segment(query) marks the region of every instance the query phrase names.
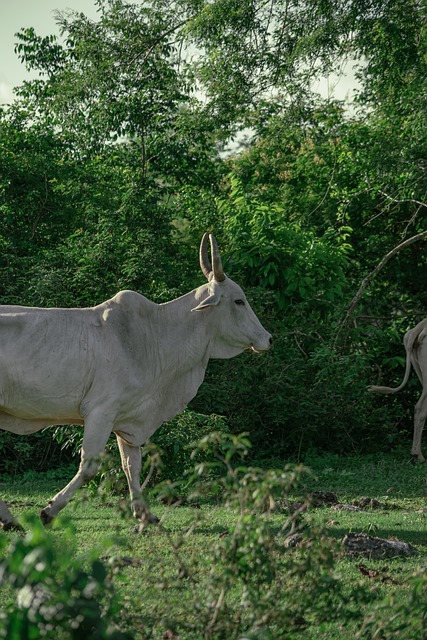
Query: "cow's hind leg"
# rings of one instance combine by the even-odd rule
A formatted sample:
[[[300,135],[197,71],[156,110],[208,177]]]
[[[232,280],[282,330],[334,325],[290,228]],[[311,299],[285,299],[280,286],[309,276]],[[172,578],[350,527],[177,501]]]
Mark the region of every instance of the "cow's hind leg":
[[[137,446],[132,446],[127,443],[117,434],[116,435],[122,463],[122,467],[126,477],[130,494],[132,510],[134,517],[140,520],[143,525],[151,523],[158,523],[157,517],[150,513],[148,507],[143,499],[140,480],[142,466],[141,455],[141,447]]]
[[[68,484],[50,500],[48,506],[42,510],[40,515],[44,524],[49,524],[68,503],[76,491],[95,476],[99,468],[101,461],[101,455],[105,448],[111,430],[105,427],[106,421],[101,418],[98,420],[95,415],[86,419],[81,454],[81,460],[78,472]]]
[[[416,461],[421,462],[425,461],[421,448],[422,435],[426,419],[427,419],[427,391],[423,391],[421,396],[415,407],[414,416],[414,423],[413,446],[412,444],[411,454]]]

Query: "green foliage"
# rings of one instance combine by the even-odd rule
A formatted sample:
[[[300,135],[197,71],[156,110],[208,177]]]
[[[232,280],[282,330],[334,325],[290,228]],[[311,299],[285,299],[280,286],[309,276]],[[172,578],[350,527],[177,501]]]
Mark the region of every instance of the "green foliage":
[[[225,506],[236,511],[237,518],[227,535],[222,537],[213,547],[211,569],[208,585],[208,596],[203,607],[201,602],[196,602],[202,638],[236,638],[243,633],[263,633],[265,637],[293,637],[301,632],[306,623],[307,607],[310,601],[310,612],[319,622],[330,617],[328,601],[332,597],[336,602],[340,599],[339,582],[333,579],[333,558],[332,549],[325,540],[313,540],[319,533],[303,528],[307,552],[296,558],[286,548],[286,536],[299,529],[296,515],[290,512],[278,534],[267,518],[262,516],[260,512],[272,510],[280,499],[285,505],[291,491],[294,491],[307,471],[303,468],[289,466],[281,470],[264,470],[245,466],[242,462],[247,455],[250,444],[244,434],[234,436],[212,433],[201,440],[198,446],[203,451],[211,449],[217,461],[211,464],[201,463],[194,466],[194,495],[201,495],[221,487],[217,494]],[[240,595],[236,603],[232,594],[236,589]],[[217,472],[212,475],[212,465]]]
[[[16,50],[22,62],[41,76],[22,85],[17,100],[0,114],[0,302],[39,305],[84,306],[98,303],[122,288],[135,288],[158,302],[175,297],[200,283],[196,254],[202,231],[216,230],[228,274],[243,284],[262,322],[274,333],[274,350],[265,358],[212,364],[193,410],[222,416],[232,432],[248,431],[258,453],[267,458],[272,449],[296,455],[313,446],[335,450],[392,446],[410,435],[417,382],[411,379],[407,392],[391,400],[366,396],[365,385],[400,377],[403,332],[425,315],[426,243],[417,242],[391,260],[368,288],[348,324],[337,337],[339,322],[361,281],[401,239],[424,230],[427,193],[425,164],[426,12],[416,0],[333,3],[321,0],[261,2],[220,0],[152,0],[136,4],[115,0],[99,0],[97,20],[71,12],[56,15],[62,38],[38,36],[32,27],[19,32]],[[315,96],[310,89],[312,81],[351,58],[361,83],[352,112],[345,104]],[[3,469],[12,470],[14,437],[2,433]],[[49,461],[49,434],[32,438],[36,459]],[[236,137],[231,154],[219,155],[236,132],[250,126],[250,138]],[[24,464],[32,458],[27,443],[17,446]]]
[[[250,124],[253,111],[279,97],[286,110],[299,109],[313,99],[311,86],[315,80],[326,77],[333,71],[341,73],[340,65],[345,61],[358,71],[363,87],[363,99],[375,108],[383,108],[385,97],[387,104],[409,109],[412,95],[417,104],[416,112],[421,116],[425,98],[425,36],[426,8],[416,0],[395,0],[385,3],[381,0],[354,0],[344,3],[319,0],[309,0],[303,4],[295,0],[277,0],[271,3],[244,1],[237,3],[230,0],[180,0],[179,5],[189,12],[188,32],[201,51],[197,67],[197,73],[206,90],[211,108],[223,126]]]
[[[140,137],[143,132],[149,135],[156,129],[167,131],[171,115],[185,98],[181,90],[186,81],[184,74],[180,77],[175,60],[173,44],[161,35],[169,29],[174,16],[171,12],[156,10],[155,3],[138,6],[118,1],[103,0],[98,3],[99,21],[93,22],[81,13],[58,14],[57,18],[62,34],[66,35],[65,44],[61,46],[51,39],[38,37],[32,29],[24,29],[18,35],[17,52],[29,67],[37,70],[45,76],[45,80],[26,83],[20,93],[27,100],[38,100],[40,108],[52,117],[56,125],[74,137],[79,146],[84,141],[80,137],[83,131],[86,145],[100,148],[105,142],[125,135]]]
[[[329,316],[330,326],[325,328],[324,316],[312,311],[309,305],[300,303],[282,316],[274,317],[269,327],[274,337],[274,345],[270,353],[260,358],[247,354],[228,362],[215,361],[209,367],[206,384],[201,387],[191,406],[200,412],[203,408],[226,416],[230,430],[235,434],[242,428],[249,432],[254,448],[254,459],[267,458],[276,455],[282,458],[300,456],[313,447],[326,451],[342,452],[379,450],[396,446],[406,439],[408,451],[412,430],[412,411],[411,398],[398,398],[387,406],[379,398],[367,393],[365,389],[375,375],[370,370],[370,354],[357,347],[357,341],[351,345],[351,350],[341,353],[332,346],[336,331],[333,317]],[[258,310],[260,317],[268,314],[270,296],[258,295],[258,302],[264,302]],[[390,349],[390,341],[384,338],[383,346]]]
[[[171,421],[160,428],[154,435],[151,440],[159,450],[162,462],[161,477],[175,481],[181,479],[191,472],[193,468],[192,445],[211,432],[226,434],[229,430],[226,421],[222,416],[213,414],[206,415],[189,410],[185,410]]]
[[[32,435],[30,439],[7,432],[0,431],[0,474],[15,475],[28,469],[32,469],[37,471],[55,467],[67,461],[67,457],[63,455],[60,449],[53,441],[51,432],[42,432]]]
[[[349,246],[345,241],[346,236],[337,234],[328,229],[320,238],[312,230],[306,229],[298,222],[291,222],[283,209],[277,205],[256,202],[244,192],[238,178],[231,176],[229,196],[219,203],[219,210],[224,221],[224,231],[229,239],[230,267],[240,275],[249,286],[260,286],[265,290],[274,290],[279,309],[283,310],[296,303],[308,300],[319,308],[324,303],[332,303],[341,297],[346,283],[345,270]]]
[[[119,611],[119,603],[106,567],[93,551],[90,558],[81,558],[77,553],[75,535],[70,527],[62,532],[63,543],[59,549],[54,536],[45,529],[40,521],[33,518],[22,523],[30,529],[24,537],[15,537],[6,551],[6,557],[0,562],[0,582],[10,587],[8,600],[2,604],[0,615],[0,637],[9,640],[34,640],[38,638],[49,637],[72,640],[77,638],[123,640],[131,636],[119,631],[114,624]],[[6,541],[2,537],[1,542],[4,551]]]
[[[426,603],[427,589],[427,578],[421,574],[415,574],[409,582],[409,593],[403,601],[391,595],[385,598],[366,617],[358,638],[386,638],[391,640],[395,638],[410,639],[416,637],[425,637],[427,632],[427,607]]]
[[[4,301],[39,305],[82,306],[97,304],[122,288],[141,288],[149,296],[156,295],[164,287],[162,277],[168,269],[174,251],[170,212],[158,199],[160,193],[150,184],[140,184],[137,160],[124,147],[106,150],[103,154],[81,162],[69,156],[65,148],[47,133],[40,134],[37,127],[29,129],[24,126],[17,132],[8,122],[4,127],[4,144],[9,156],[8,169],[4,174],[2,234],[7,240],[0,265],[3,285],[2,296]],[[175,270],[177,285],[181,270]],[[26,170],[31,163],[31,172]]]

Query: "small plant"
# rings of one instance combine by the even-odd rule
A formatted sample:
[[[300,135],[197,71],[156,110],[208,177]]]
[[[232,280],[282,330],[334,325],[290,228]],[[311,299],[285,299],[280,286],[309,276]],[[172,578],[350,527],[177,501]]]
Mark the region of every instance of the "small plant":
[[[427,579],[422,569],[411,578],[408,585],[408,595],[403,598],[392,595],[386,597],[373,607],[366,616],[361,630],[356,637],[361,640],[380,639],[385,638],[389,640],[411,640],[415,638],[427,638]]]
[[[227,434],[229,430],[225,418],[217,414],[205,415],[188,409],[179,414],[171,421],[165,424],[154,434],[152,441],[158,448],[161,454],[163,470],[160,477],[175,480],[182,478],[185,475],[192,472],[194,465],[192,452],[195,444],[212,432]]]
[[[343,585],[335,574],[336,543],[326,538],[320,529],[313,526],[304,512],[309,500],[296,507],[291,505],[291,494],[297,490],[309,472],[302,466],[289,465],[282,469],[267,470],[244,465],[251,444],[245,434],[236,435],[213,432],[201,439],[193,449],[193,458],[203,454],[208,458],[195,464],[192,476],[192,492],[189,496],[190,501],[213,495],[217,502],[235,514],[234,522],[211,546],[200,562],[186,565],[184,573],[192,590],[192,614],[179,625],[174,621],[177,633],[206,640],[223,639],[231,640],[242,636],[256,638],[298,637],[314,623],[320,623],[344,617],[348,620],[361,617],[360,606],[365,591],[355,591],[348,598]],[[167,532],[182,573],[182,548],[189,531],[203,523],[198,513],[196,522],[188,528],[188,532],[174,538]],[[271,515],[278,512],[284,514],[281,527]],[[208,577],[201,583],[200,573]],[[156,487],[161,496],[161,484]]]
[[[47,531],[38,518],[27,518],[24,524],[30,529],[24,537],[16,536],[12,539],[5,558],[0,564],[0,584],[9,586],[10,597],[3,605],[0,614],[0,638],[7,640],[36,640],[40,638],[57,638],[65,640],[125,640],[131,638],[113,625],[120,607],[107,569],[94,552],[89,559],[77,556],[77,544],[73,529],[69,526],[61,533],[64,538],[59,545],[54,535]],[[0,544],[3,551],[6,545],[6,537],[1,537]]]

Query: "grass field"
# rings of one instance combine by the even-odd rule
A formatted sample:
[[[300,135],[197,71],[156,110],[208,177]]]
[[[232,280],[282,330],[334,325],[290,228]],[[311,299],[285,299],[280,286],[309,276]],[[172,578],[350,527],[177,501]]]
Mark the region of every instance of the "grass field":
[[[381,504],[358,511],[332,505],[313,506],[300,517],[303,526],[310,521],[310,530],[317,533],[322,542],[313,552],[313,560],[309,562],[311,545],[288,549],[282,545],[287,533],[281,530],[289,515],[284,509],[262,510],[245,516],[244,511],[204,497],[171,509],[152,496],[149,505],[162,521],[161,526],[135,531],[121,496],[100,496],[93,490],[82,490],[51,530],[58,553],[66,545],[74,545],[72,554],[84,563],[96,553],[108,567],[120,601],[119,624],[135,638],[196,640],[203,638],[265,638],[348,639],[356,637],[399,638],[426,638],[422,629],[427,629],[427,608],[415,603],[413,614],[409,612],[414,600],[412,576],[427,569],[427,465],[411,465],[405,452],[365,457],[310,455],[304,463],[312,470],[285,500],[296,503],[312,492],[333,492],[341,505],[349,505],[368,496]],[[14,514],[37,513],[72,474],[71,468],[43,474],[30,473],[0,481],[0,495],[10,503]],[[363,532],[373,536],[396,539],[414,545],[418,553],[410,558],[400,557],[374,560],[364,557],[346,557],[339,544],[348,532]],[[248,572],[265,574],[263,580],[244,596],[244,587]],[[373,631],[367,622],[370,613],[385,620]],[[66,533],[69,519],[76,531],[70,543]],[[3,589],[3,603],[15,596],[9,587]],[[336,600],[327,592],[330,582],[335,580]],[[278,566],[273,578],[265,573],[271,564]],[[239,551],[244,550],[236,561],[237,538],[242,540]],[[282,611],[279,617],[267,613],[272,607]],[[1,534],[12,542],[16,533]],[[414,626],[413,635],[408,625],[408,618]],[[420,585],[425,597],[427,584]]]

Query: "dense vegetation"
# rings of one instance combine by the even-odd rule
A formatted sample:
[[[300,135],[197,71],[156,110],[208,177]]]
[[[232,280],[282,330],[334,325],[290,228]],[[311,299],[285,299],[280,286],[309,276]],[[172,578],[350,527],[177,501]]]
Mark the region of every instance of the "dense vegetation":
[[[57,14],[62,37],[39,37],[32,28],[18,32],[16,51],[25,65],[40,75],[17,88],[17,99],[0,111],[0,303],[75,306],[97,304],[122,288],[134,288],[157,302],[176,297],[202,282],[196,253],[202,232],[214,229],[228,273],[242,285],[265,326],[274,334],[274,349],[264,358],[243,357],[210,363],[207,379],[191,408],[195,417],[187,423],[198,432],[203,415],[220,414],[231,432],[248,431],[258,458],[301,456],[313,448],[334,451],[386,450],[411,438],[412,408],[419,386],[414,377],[398,400],[371,397],[365,390],[367,384],[398,381],[403,373],[402,333],[425,315],[426,249],[423,237],[395,254],[375,276],[348,314],[351,302],[364,280],[395,246],[424,232],[426,215],[426,9],[418,0],[352,0],[348,2],[280,0],[146,0],[138,5],[118,0],[98,0],[98,20],[74,13]],[[1,470],[53,464],[59,454],[43,433],[24,441],[0,432]],[[312,89],[316,79],[339,69],[350,60],[360,80],[351,105],[318,95]]]
[[[427,179],[426,164],[427,49],[426,8],[419,0],[154,0],[97,0],[98,19],[71,12],[56,15],[61,36],[40,37],[30,28],[17,33],[16,51],[25,66],[40,75],[17,88],[17,100],[0,108],[0,304],[83,306],[96,304],[124,288],[136,289],[158,303],[176,297],[203,282],[196,255],[202,232],[215,230],[228,274],[243,286],[262,322],[274,334],[274,349],[262,358],[245,354],[232,360],[210,362],[206,381],[189,409],[160,429],[143,451],[152,509],[161,517],[160,525],[143,530],[132,520],[115,449],[111,448],[100,474],[48,531],[25,510],[38,511],[73,472],[65,463],[78,450],[82,429],[56,428],[54,445],[49,431],[22,439],[0,431],[1,491],[27,532],[0,534],[0,638],[19,640],[42,638],[222,640],[423,638],[427,637],[424,469],[409,464],[413,404],[420,387],[415,375],[399,398],[385,400],[366,393],[367,384],[400,380],[403,374],[402,334],[425,315]],[[341,541],[350,530],[397,539],[413,544],[410,557],[352,558]],[[347,64],[356,70],[359,83],[349,103],[315,94],[316,81]],[[308,468],[285,463],[302,459]]]

